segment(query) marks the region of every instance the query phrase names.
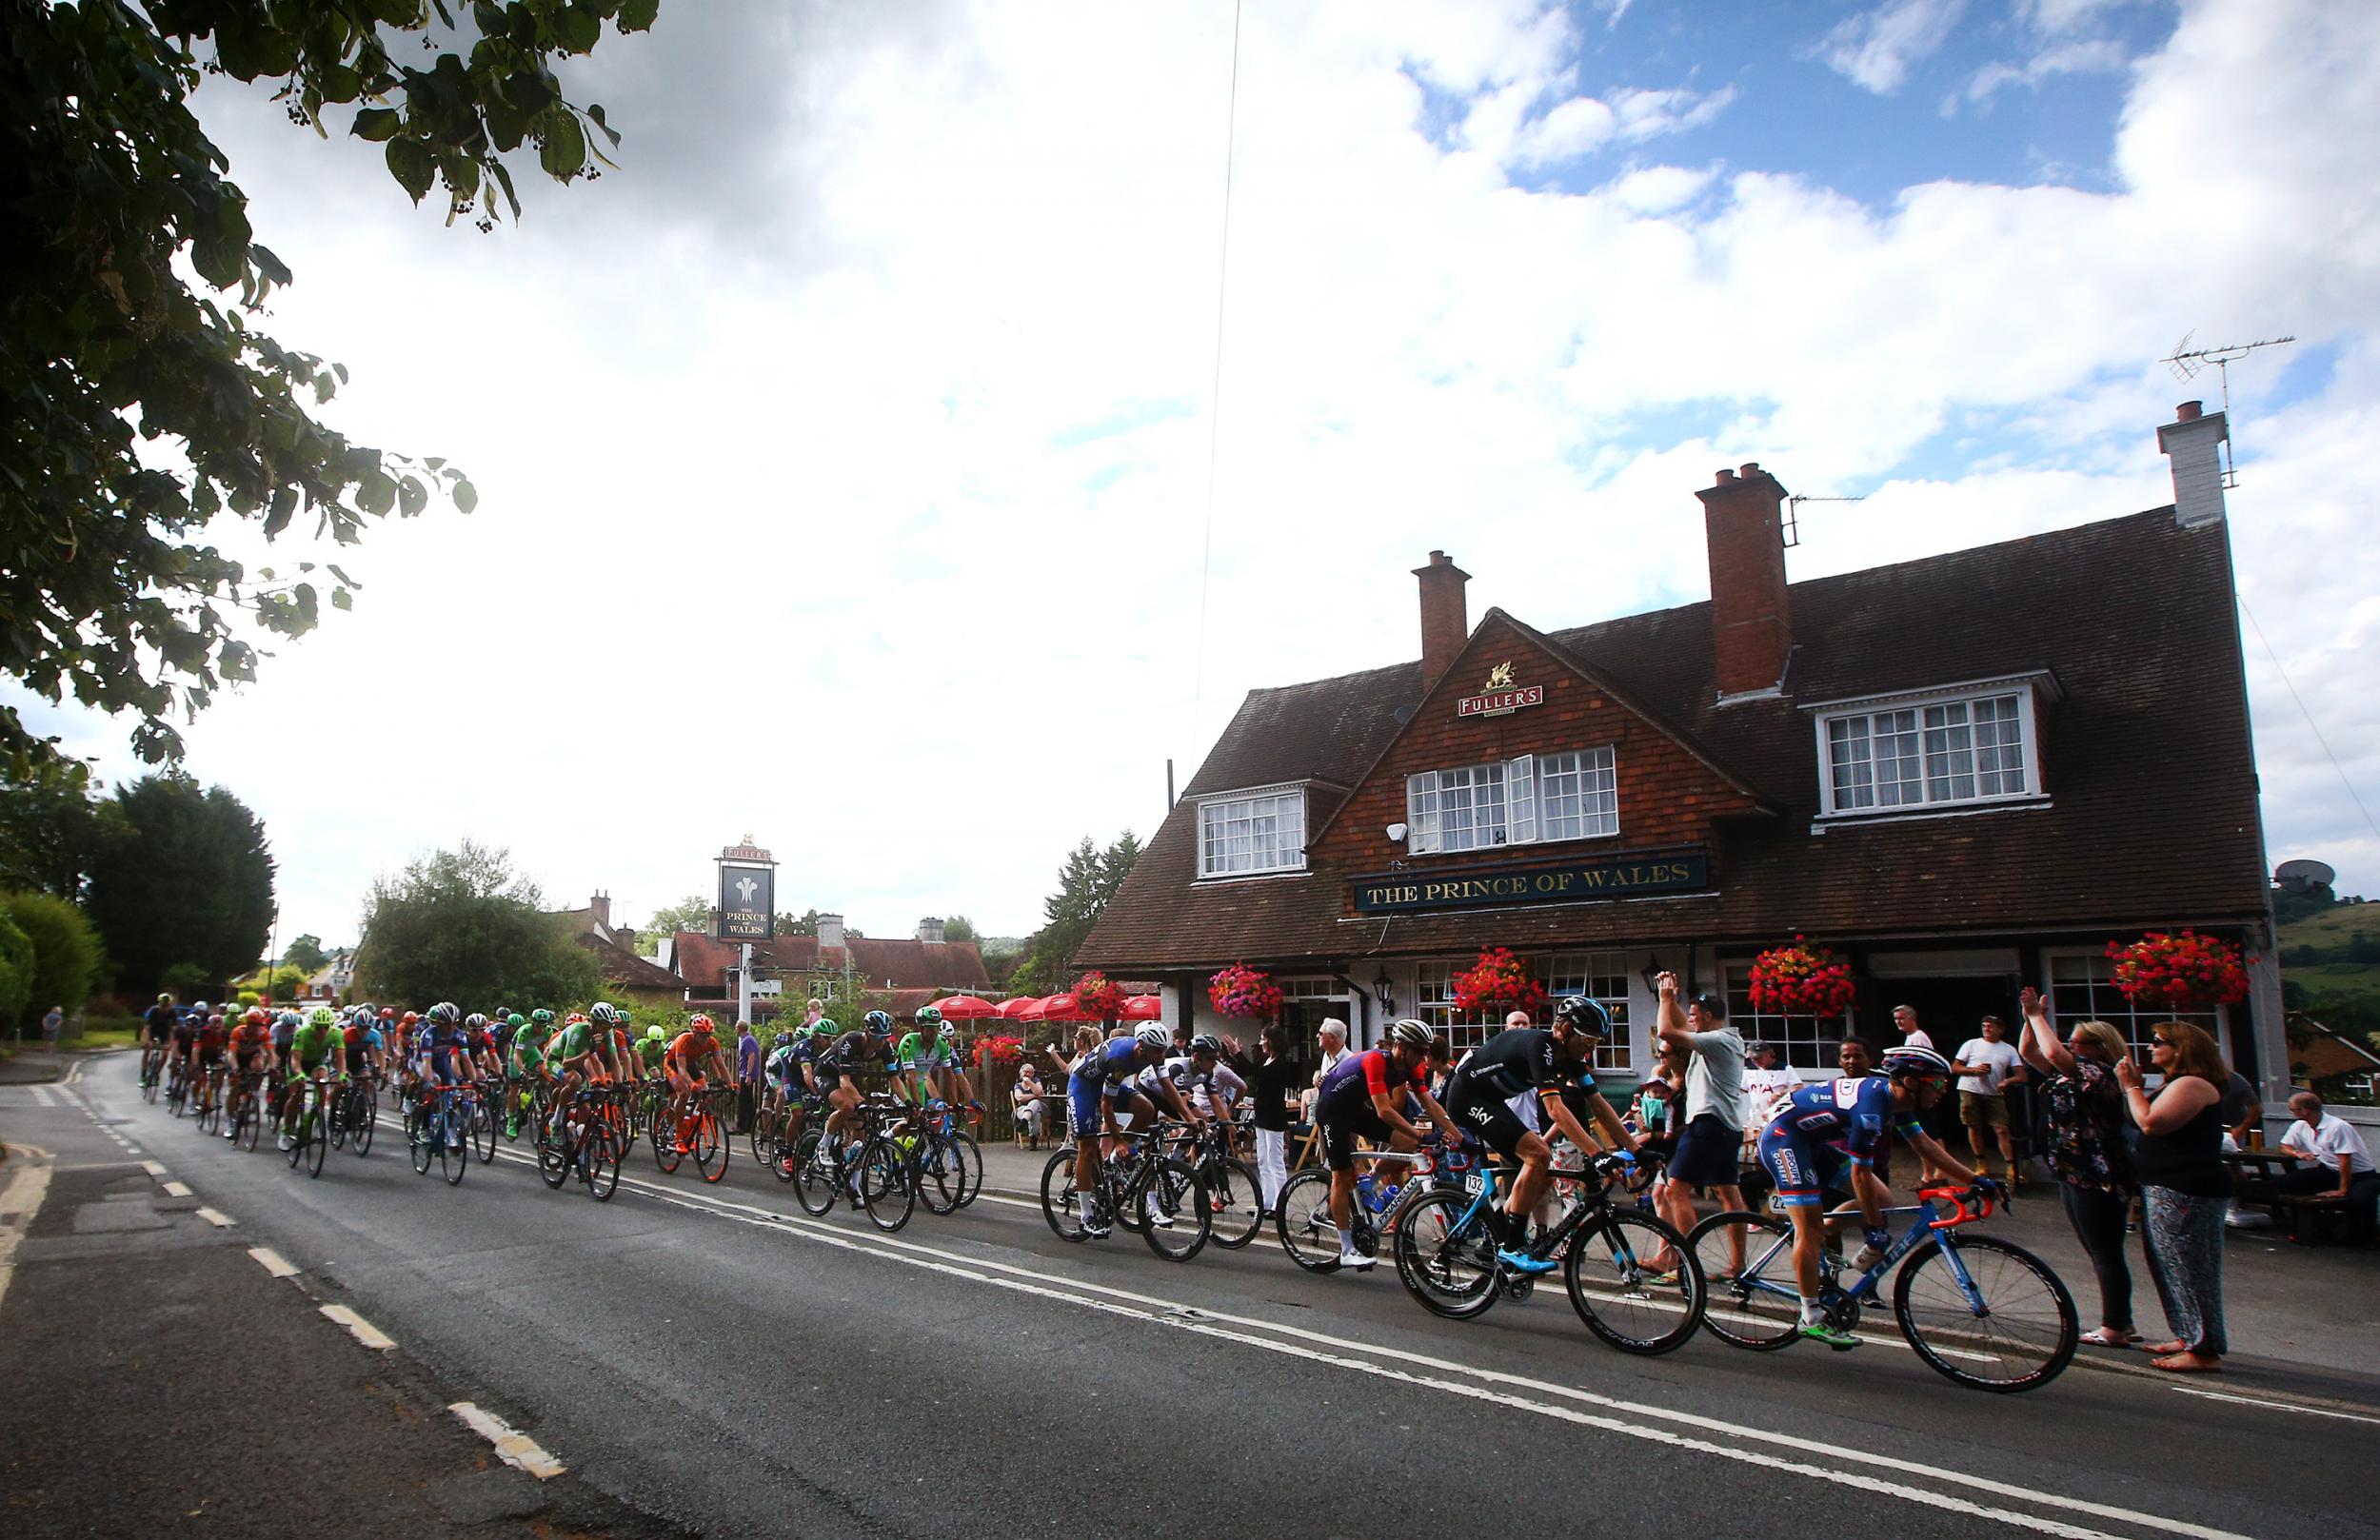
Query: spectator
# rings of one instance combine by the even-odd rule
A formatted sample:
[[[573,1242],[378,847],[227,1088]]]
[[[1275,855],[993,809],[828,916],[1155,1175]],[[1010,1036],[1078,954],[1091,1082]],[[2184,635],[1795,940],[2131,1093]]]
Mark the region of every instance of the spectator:
[[[1297,1100],[1295,1063],[1285,1056],[1284,1034],[1278,1025],[1266,1025],[1259,1034],[1258,1055],[1247,1079],[1254,1104],[1253,1118],[1261,1203],[1265,1215],[1273,1214],[1286,1175],[1285,1145],[1293,1103]]]
[[[2380,1177],[2365,1141],[2356,1128],[2336,1115],[2326,1112],[2319,1096],[2310,1090],[2292,1095],[2289,1107],[2295,1119],[2283,1135],[2280,1148],[2296,1161],[2306,1162],[2306,1169],[2286,1171],[2275,1181],[2280,1193],[2315,1195],[2347,1204],[2350,1237],[2360,1242],[2371,1240],[2375,1228],[2375,1197],[2380,1195]]]
[[[2006,1039],[2006,1025],[2000,1017],[1989,1015],[1980,1017],[1979,1036],[1962,1043],[1952,1066],[1953,1073],[1959,1076],[1959,1114],[1979,1174],[1991,1175],[1989,1146],[1996,1144],[2010,1185],[2015,1185],[2014,1148],[2006,1088],[2023,1081],[2025,1073],[2018,1050]]]
[[[737,1125],[734,1132],[744,1135],[750,1131],[756,1115],[762,1065],[761,1048],[752,1022],[740,1022],[736,1062],[737,1083]]]
[[[1739,1034],[1728,1023],[1724,997],[1705,992],[1681,1010],[1676,975],[1658,975],[1659,1011],[1656,1033],[1664,1049],[1686,1054],[1685,1104],[1676,1145],[1656,1200],[1660,1214],[1683,1233],[1696,1223],[1693,1189],[1708,1189],[1727,1211],[1742,1210],[1739,1154],[1746,1116],[1745,1045]],[[1733,1234],[1732,1261],[1740,1269],[1742,1232]]]
[[[1799,1074],[1784,1065],[1780,1051],[1775,1043],[1762,1042],[1752,1045],[1750,1066],[1745,1073],[1747,1110],[1746,1127],[1748,1133],[1755,1133],[1801,1084]]]
[[[1042,1117],[1042,1085],[1033,1065],[1028,1062],[1021,1064],[1012,1095],[1016,1137],[1029,1148],[1038,1150]]]
[[[2132,1278],[2124,1249],[2128,1214],[2137,1190],[2125,1126],[2124,1095],[2115,1078],[2114,1065],[2128,1056],[2124,1037],[2112,1024],[2095,1020],[2079,1023],[2061,1045],[2038,991],[2028,987],[2020,997],[2027,1026],[2019,1049],[2024,1059],[2041,1077],[2046,1128],[2046,1157],[2070,1224],[2091,1259],[2100,1296],[2100,1327],[2082,1340],[2119,1350],[2140,1340],[2132,1307]]]
[[[1662,1053],[1650,1078],[1639,1087],[1630,1112],[1645,1149],[1658,1153],[1664,1164],[1675,1152],[1680,1123],[1686,1072],[1684,1053],[1669,1048]]]
[[[2114,1067],[2132,1120],[2140,1131],[2132,1155],[2145,1206],[2144,1243],[2173,1339],[2156,1348],[2152,1367],[2173,1372],[2218,1372],[2227,1349],[2221,1293],[2225,1216],[2231,1188],[2220,1153],[2222,1093],[2230,1073],[2212,1037],[2201,1027],[2171,1020],[2153,1027],[2152,1066],[2165,1079],[2152,1101],[2136,1062],[2127,1056]]]
[[[2261,1130],[2263,1123],[2262,1106],[2254,1084],[2234,1069],[2229,1076],[2221,1105],[2221,1116],[2225,1128],[2226,1150],[2237,1150],[2251,1146],[2251,1130]]]
[[[1347,1054],[1347,1024],[1334,1017],[1320,1022],[1317,1031],[1317,1040],[1320,1053],[1320,1062],[1301,1098],[1305,1120],[1311,1121],[1314,1100],[1322,1080]]]
[[[57,1050],[64,1021],[63,1006],[53,1006],[42,1018],[42,1030],[46,1049],[53,1055]]]

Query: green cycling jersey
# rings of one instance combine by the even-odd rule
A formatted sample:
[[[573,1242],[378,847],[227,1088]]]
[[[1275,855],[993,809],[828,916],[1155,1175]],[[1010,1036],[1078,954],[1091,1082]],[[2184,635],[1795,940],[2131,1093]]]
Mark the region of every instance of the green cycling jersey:
[[[896,1050],[896,1062],[902,1071],[909,1072],[956,1069],[956,1056],[950,1044],[922,1033],[912,1031],[901,1039]]]

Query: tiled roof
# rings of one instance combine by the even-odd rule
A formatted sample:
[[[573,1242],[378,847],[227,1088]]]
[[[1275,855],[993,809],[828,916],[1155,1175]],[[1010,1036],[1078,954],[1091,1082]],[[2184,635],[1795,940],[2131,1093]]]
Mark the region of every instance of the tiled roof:
[[[1081,965],[1140,970],[1220,964],[1241,957],[1286,960],[1457,952],[1491,940],[1519,945],[1783,938],[1797,931],[1833,936],[2255,918],[2264,907],[2256,792],[2225,527],[2178,528],[2170,508],[1792,585],[1795,649],[1782,700],[1717,704],[1708,602],[1550,632],[1547,637],[1781,815],[1727,825],[1715,850],[1719,890],[1657,901],[1344,919],[1344,871],[1195,885],[1195,794],[1319,777],[1350,786],[1380,756],[1421,694],[1418,662],[1251,693],[1074,959]],[[1814,837],[1818,791],[1814,726],[1804,704],[2046,670],[2063,693],[2038,724],[2048,806],[1905,821],[1835,824]],[[1335,791],[1309,803],[1309,830],[1319,829],[1342,795]]]
[[[582,945],[596,955],[605,982],[631,988],[682,991],[684,983],[678,976],[617,944],[603,940],[591,934],[583,933],[573,938]]]
[[[980,951],[974,942],[928,942],[908,938],[852,938],[845,942],[853,971],[878,988],[981,991],[991,985]],[[720,941],[704,933],[681,931],[674,936],[677,972],[699,992],[718,990],[740,957],[740,944]],[[783,936],[755,945],[755,963],[782,974],[840,971],[845,961],[840,953],[823,954],[815,936]]]

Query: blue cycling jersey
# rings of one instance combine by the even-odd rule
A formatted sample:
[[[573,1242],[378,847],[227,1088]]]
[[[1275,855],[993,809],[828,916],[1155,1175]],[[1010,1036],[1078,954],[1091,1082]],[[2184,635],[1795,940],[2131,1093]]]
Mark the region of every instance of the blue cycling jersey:
[[[1137,1038],[1126,1037],[1102,1042],[1081,1060],[1073,1073],[1075,1076],[1090,1084],[1119,1084],[1140,1072],[1139,1046]]]
[[[1843,1150],[1856,1164],[1872,1166],[1875,1153],[1883,1146],[1888,1130],[1899,1132],[1905,1138],[1923,1132],[1914,1114],[1894,1111],[1891,1081],[1882,1075],[1813,1083],[1794,1093],[1766,1128],[1772,1139],[1796,1138],[1821,1142]]]
[[[416,1068],[433,1071],[443,1079],[455,1080],[463,1077],[452,1066],[466,1057],[469,1051],[468,1041],[460,1028],[451,1026],[434,1026],[418,1036],[412,1056]]]

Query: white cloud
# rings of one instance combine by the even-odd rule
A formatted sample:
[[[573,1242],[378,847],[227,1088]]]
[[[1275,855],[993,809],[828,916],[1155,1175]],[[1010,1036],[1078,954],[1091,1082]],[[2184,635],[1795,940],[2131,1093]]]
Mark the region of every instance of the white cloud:
[[[2283,409],[2261,396],[2270,367],[2233,369],[2245,478],[2233,503],[2243,589],[2352,774],[2380,788],[2380,737],[2357,676],[2380,570],[2349,503],[2380,428],[2380,227],[2368,199],[2380,135],[2380,9],[2238,0],[2197,6],[2130,82],[2110,191],[1930,183],[1872,207],[1807,174],[1645,167],[1583,194],[1516,187],[1535,104],[1564,91],[1612,113],[1599,144],[1622,143],[1622,92],[1577,96],[1552,12],[1527,7],[1251,8],[1241,47],[1238,153],[1207,598],[1201,597],[1229,15],[982,6],[938,17],[803,11],[824,33],[780,34],[774,7],[703,8],[663,74],[605,87],[626,168],[589,187],[536,190],[526,224],[482,240],[407,208],[364,152],[294,136],[264,102],[208,102],[265,238],[300,275],[270,322],[283,340],[352,365],[336,419],[367,441],[455,456],[480,483],[483,508],[378,529],[354,561],[362,606],[281,655],[190,732],[192,770],[239,790],[268,819],[283,867],[285,930],[349,935],[369,876],[465,834],[509,845],[558,900],[605,886],[628,919],[707,883],[709,855],[748,830],[779,853],[786,904],[838,906],[873,935],[959,910],[995,933],[1030,930],[1066,846],[1161,816],[1166,757],[1184,781],[1244,690],[1415,655],[1411,566],[1441,545],[1478,575],[1472,597],[1551,626],[1700,596],[1705,580],[1696,489],[1716,465],[1760,459],[1801,493],[1874,491],[1866,503],[1809,505],[1795,574],[1808,576],[2155,505],[2170,496],[2151,431],[2180,394],[2155,360],[2176,338],[2293,331],[2340,354],[2329,385]],[[2325,854],[2350,888],[2380,891],[2380,859],[2271,673],[2251,666],[2275,854]],[[1478,141],[1425,136],[1418,79],[1469,93]],[[43,716],[121,768],[117,724]],[[1641,106],[1637,122],[1688,119],[1716,93]],[[723,102],[715,138],[697,82],[750,77]],[[1507,89],[1530,93],[1494,128],[1479,107]]]
[[[1874,9],[1847,18],[1830,30],[1816,47],[1816,55],[1832,68],[1865,89],[1880,95],[1893,95],[1906,82],[1912,66],[1940,49],[1964,10],[1964,0],[1889,0]]]
[[[2021,85],[2037,89],[2046,80],[2073,74],[2113,72],[2131,62],[2122,45],[2111,39],[2089,39],[2053,44],[2039,50],[2019,66],[1996,61],[1979,68],[1956,95],[1944,105],[1949,111],[1961,103],[1987,103],[2003,89]]]

